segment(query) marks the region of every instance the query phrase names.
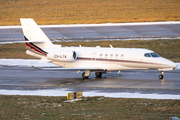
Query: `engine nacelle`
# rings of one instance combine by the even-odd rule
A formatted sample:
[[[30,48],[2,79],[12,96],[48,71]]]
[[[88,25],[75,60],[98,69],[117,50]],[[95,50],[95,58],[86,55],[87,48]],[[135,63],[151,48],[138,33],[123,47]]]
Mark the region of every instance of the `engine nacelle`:
[[[76,60],[77,56],[76,52],[75,51],[71,51],[65,50],[67,51],[61,51],[57,53],[53,53],[47,54],[47,58],[50,60],[62,61],[67,62],[72,62]]]

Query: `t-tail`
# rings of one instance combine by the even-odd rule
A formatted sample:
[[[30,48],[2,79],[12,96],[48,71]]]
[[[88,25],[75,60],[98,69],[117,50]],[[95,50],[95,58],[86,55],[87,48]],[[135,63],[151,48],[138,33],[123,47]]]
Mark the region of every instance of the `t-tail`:
[[[48,53],[47,54],[46,49],[53,47],[53,44],[49,39],[39,27],[35,22],[34,20],[29,18],[29,19],[22,18],[20,19],[21,23],[23,32],[26,43],[27,49],[28,49],[26,53],[29,54],[27,53],[31,54],[35,54],[33,56],[36,54],[37,56],[35,57],[39,57],[42,58],[42,56],[46,56]],[[39,55],[41,56],[38,56]]]

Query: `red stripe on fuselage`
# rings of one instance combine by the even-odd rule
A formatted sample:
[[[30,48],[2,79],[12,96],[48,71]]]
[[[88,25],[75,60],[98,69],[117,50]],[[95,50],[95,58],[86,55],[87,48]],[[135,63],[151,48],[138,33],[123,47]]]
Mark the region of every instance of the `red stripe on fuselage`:
[[[31,45],[28,43],[26,43],[27,46],[39,53],[45,55],[46,55],[48,54],[41,51],[35,47]]]

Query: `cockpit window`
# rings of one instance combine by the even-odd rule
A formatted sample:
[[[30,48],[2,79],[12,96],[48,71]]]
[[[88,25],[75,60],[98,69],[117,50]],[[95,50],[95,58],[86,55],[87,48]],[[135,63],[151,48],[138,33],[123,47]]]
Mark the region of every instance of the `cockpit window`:
[[[161,57],[159,55],[153,52],[154,53],[145,53],[144,56],[147,57]]]
[[[150,53],[152,57],[160,57],[158,54],[154,53]]]
[[[144,56],[146,57],[150,57],[152,56],[148,53],[145,53]]]

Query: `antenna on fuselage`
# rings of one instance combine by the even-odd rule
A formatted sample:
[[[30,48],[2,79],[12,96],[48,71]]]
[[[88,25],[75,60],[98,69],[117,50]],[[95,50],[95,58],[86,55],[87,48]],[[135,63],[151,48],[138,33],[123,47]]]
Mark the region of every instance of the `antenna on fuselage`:
[[[113,47],[110,43],[110,47],[113,48]]]

